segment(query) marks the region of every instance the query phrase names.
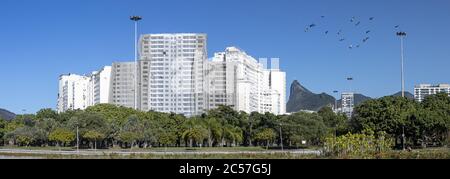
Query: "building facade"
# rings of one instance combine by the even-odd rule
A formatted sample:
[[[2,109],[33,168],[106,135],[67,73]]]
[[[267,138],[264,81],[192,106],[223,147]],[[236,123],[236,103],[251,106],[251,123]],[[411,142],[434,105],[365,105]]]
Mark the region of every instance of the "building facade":
[[[282,114],[286,114],[286,73],[279,69],[279,59],[272,59],[272,64],[269,69],[265,59],[258,61],[243,51],[235,47],[229,47],[223,52],[216,53],[211,61],[207,59],[207,34],[187,33],[180,34],[148,34],[140,36],[139,51],[139,62],[116,62],[88,76],[62,76],[60,80],[60,95],[58,99],[58,111],[62,112],[71,109],[81,109],[98,104],[107,103],[125,107],[133,108],[143,111],[151,111],[182,114],[188,116],[200,115],[211,109],[215,109],[220,105],[231,106],[238,111]],[[73,94],[69,89],[81,89],[82,94]],[[76,98],[76,104],[72,101]]]
[[[353,113],[355,101],[354,100],[354,93],[350,92],[344,92],[343,94],[342,92],[341,98],[342,102],[341,107],[341,112],[347,115],[347,117],[351,117]]]
[[[64,112],[70,110],[76,110],[78,109],[83,110],[90,106],[98,104],[102,104],[111,103],[110,96],[110,89],[111,67],[107,66],[98,71],[91,72],[91,75],[87,76],[71,74],[65,75],[61,75],[59,81],[59,88],[57,110],[59,112]]]
[[[110,93],[109,95],[110,103],[116,105],[131,108],[136,108],[135,99],[136,95],[135,88],[136,62],[116,62],[112,64],[110,83]]]
[[[110,66],[106,66],[99,71],[93,72],[91,76],[90,77],[90,95],[89,97],[90,101],[89,105],[94,106],[92,105],[101,104],[106,104],[111,102],[110,97],[111,87],[110,89],[111,83],[111,73],[112,67]]]
[[[254,112],[261,112],[259,113],[271,112],[275,114],[284,114],[286,107],[285,98],[287,94],[280,91],[286,88],[286,74],[278,69],[266,69],[266,64],[258,62],[256,59],[248,55],[243,51],[235,47],[228,47],[224,52],[216,53],[209,63],[207,72],[208,88],[207,105],[209,109],[213,109],[221,105],[233,106],[235,110],[249,113]]]
[[[450,84],[440,84],[436,85],[426,84],[419,84],[421,85],[416,85],[414,91],[414,97],[416,101],[421,102],[428,96],[433,95],[440,93],[446,93],[450,95]]]
[[[286,82],[286,72],[281,71],[280,69],[272,66],[270,72],[270,87],[273,92],[278,95],[279,100],[271,100],[274,102],[273,105],[273,112],[276,114],[285,114],[286,112],[286,104],[287,104],[286,100],[287,96],[286,93],[287,89]]]
[[[57,106],[57,112],[64,112],[68,110],[78,110],[78,109],[82,110],[86,109],[89,105],[89,81],[90,81],[89,77],[72,74],[66,75],[61,75],[59,79],[59,86]]]
[[[140,41],[140,67],[139,90],[140,95],[139,108],[145,111],[152,110],[161,112],[183,114],[187,116],[198,115],[205,112],[205,102],[206,88],[205,71],[207,63],[207,57],[206,42],[207,38],[206,34],[152,34],[142,35]]]

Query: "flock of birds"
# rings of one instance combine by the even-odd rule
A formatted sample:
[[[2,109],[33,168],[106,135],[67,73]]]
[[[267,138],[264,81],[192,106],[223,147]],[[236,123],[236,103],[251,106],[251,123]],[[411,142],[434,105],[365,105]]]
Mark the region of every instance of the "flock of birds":
[[[357,42],[353,41],[353,42],[348,38],[346,38],[350,36],[345,36],[344,32],[342,29],[336,30],[336,36],[338,41],[342,43],[347,42],[345,41],[350,41],[348,47],[349,49],[360,48],[362,45],[367,43],[371,37],[370,37],[372,30],[367,27],[360,27],[365,23],[370,24],[374,22],[375,21],[375,17],[371,17],[365,20],[367,20],[368,21],[364,21],[364,19],[361,19],[355,16],[354,16],[348,20],[350,24],[353,29],[351,30],[361,31],[362,28],[362,32],[358,34],[362,34],[357,41]],[[307,32],[310,32],[315,30],[319,25],[315,23],[306,26],[305,30],[303,31]],[[324,30],[324,35],[329,35],[333,31],[329,30]],[[321,22],[325,20],[327,18],[324,16],[320,16]],[[398,29],[401,26],[397,25],[393,28]]]

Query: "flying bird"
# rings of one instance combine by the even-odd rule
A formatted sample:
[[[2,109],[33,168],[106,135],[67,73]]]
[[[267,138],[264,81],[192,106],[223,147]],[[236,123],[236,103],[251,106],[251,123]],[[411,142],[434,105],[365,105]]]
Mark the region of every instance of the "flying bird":
[[[360,25],[361,22],[359,21],[354,25],[356,26]]]
[[[369,30],[365,32],[367,33],[366,34],[370,33],[372,31]]]
[[[355,46],[358,48],[361,46],[358,44]]]
[[[369,40],[370,37],[367,37],[363,39],[364,44],[367,40]]]
[[[353,16],[350,21],[351,22],[353,23],[355,21],[355,17]]]
[[[399,27],[399,25],[396,25],[395,28],[398,29]]]
[[[325,31],[325,34],[328,34],[329,32],[330,31]]]
[[[345,38],[341,38],[339,41],[341,42],[345,40]]]
[[[374,20],[374,17],[370,17],[369,20],[372,20],[370,21]]]
[[[312,24],[308,26],[311,28],[317,26],[315,25],[317,24]]]
[[[321,16],[321,18],[325,18],[325,16]]]
[[[351,45],[350,44],[349,49],[353,49],[353,45]]]

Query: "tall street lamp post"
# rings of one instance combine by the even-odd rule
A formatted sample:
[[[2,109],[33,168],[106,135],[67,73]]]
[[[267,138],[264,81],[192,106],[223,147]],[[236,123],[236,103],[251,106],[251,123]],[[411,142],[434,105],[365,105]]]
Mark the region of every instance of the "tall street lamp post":
[[[405,90],[404,73],[404,39],[407,35],[406,32],[397,32],[397,36],[400,37],[401,43],[401,83],[402,93],[402,97],[405,97]]]
[[[135,74],[134,93],[135,91],[134,97],[135,95],[134,102],[134,108],[137,110],[138,107],[137,106],[138,88],[137,82],[138,84],[138,52],[137,48],[138,42],[137,36],[138,30],[138,23],[141,19],[142,21],[142,17],[138,16],[132,16],[131,15],[130,20],[134,21],[135,27],[135,38],[134,36],[135,41],[134,45],[135,49],[134,48],[135,60]]]

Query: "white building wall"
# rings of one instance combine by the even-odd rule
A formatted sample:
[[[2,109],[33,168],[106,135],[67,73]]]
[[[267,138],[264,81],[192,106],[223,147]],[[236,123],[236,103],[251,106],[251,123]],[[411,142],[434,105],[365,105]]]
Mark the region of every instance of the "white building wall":
[[[349,119],[352,116],[354,108],[354,93],[350,92],[345,92],[341,94],[342,104],[341,112],[345,113]]]
[[[110,93],[111,77],[112,67],[110,66],[106,66],[97,74],[95,76],[94,92],[94,96],[95,100],[94,99],[95,104],[103,104],[110,103]]]
[[[285,114],[286,112],[286,100],[287,96],[286,95],[287,88],[286,83],[286,72],[283,72],[278,69],[274,70],[276,69],[270,71],[270,88],[276,92],[274,93],[279,95],[279,101],[275,101],[274,103],[275,103],[279,106],[278,109],[273,111],[278,111],[277,114]]]
[[[207,38],[206,34],[194,34],[187,33],[183,34],[149,34],[141,36],[140,55],[140,72],[140,95],[140,109],[145,111],[150,110],[169,113],[172,112],[189,116],[201,114],[205,112],[206,94],[206,83],[205,76],[207,60],[206,42]]]
[[[269,112],[276,114],[285,114],[285,99],[282,100],[283,96],[285,97],[286,81],[285,73],[278,70],[274,71],[265,69],[264,63],[260,63],[255,59],[236,47],[228,47],[224,52],[218,53],[217,52],[210,63],[210,71],[208,77],[210,93],[226,93],[227,100],[224,98],[217,99],[218,94],[210,94],[209,103],[209,107],[213,108],[219,105],[224,105],[233,106],[235,110],[247,112],[247,113],[256,112],[262,113]],[[274,85],[281,85],[272,90],[271,86],[272,80]],[[231,96],[235,100],[229,100]],[[226,103],[222,101],[228,101]]]
[[[117,62],[113,64],[111,69],[110,90],[109,99],[111,100],[110,104],[113,104],[130,108],[135,108],[135,78],[136,66],[134,62]]]
[[[437,85],[425,84],[419,84],[421,85],[416,85],[414,91],[414,96],[417,101],[422,102],[426,97],[430,95],[434,95],[440,93],[446,93],[450,95],[450,84],[441,84]]]
[[[84,76],[70,74],[68,75],[61,75],[59,81],[58,108],[57,112],[64,112],[68,110],[75,110],[79,109],[82,110],[86,109],[89,105],[89,88],[88,90],[89,82],[89,78]]]

